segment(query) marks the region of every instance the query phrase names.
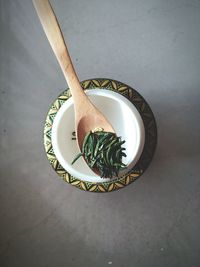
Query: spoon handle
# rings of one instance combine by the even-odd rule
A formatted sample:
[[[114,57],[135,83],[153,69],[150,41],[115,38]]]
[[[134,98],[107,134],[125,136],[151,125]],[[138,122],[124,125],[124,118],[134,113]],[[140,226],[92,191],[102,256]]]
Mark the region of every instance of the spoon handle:
[[[71,92],[74,102],[84,101],[88,102],[88,99],[80,85],[79,81],[70,58],[68,50],[66,45],[60,28],[56,17],[50,4],[48,0],[33,0],[33,3],[36,10],[44,31],[62,70]],[[80,106],[75,103],[75,107]]]

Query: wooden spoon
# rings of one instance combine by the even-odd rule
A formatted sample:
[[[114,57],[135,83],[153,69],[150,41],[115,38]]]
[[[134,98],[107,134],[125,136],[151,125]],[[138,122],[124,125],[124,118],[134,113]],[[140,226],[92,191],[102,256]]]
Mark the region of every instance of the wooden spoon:
[[[62,70],[71,92],[74,104],[75,116],[75,128],[77,135],[77,140],[80,149],[82,146],[83,140],[87,132],[91,131],[97,127],[101,127],[107,132],[115,132],[112,126],[97,108],[91,103],[89,99],[84,92],[81,86],[75,71],[66,45],[60,28],[58,22],[51,6],[48,0],[33,0],[33,3],[38,15],[49,42],[58,61]]]

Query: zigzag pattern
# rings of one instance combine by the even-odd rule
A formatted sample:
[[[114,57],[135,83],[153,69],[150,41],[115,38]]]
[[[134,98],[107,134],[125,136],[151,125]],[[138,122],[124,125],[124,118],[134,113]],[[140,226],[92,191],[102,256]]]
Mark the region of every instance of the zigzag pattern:
[[[62,105],[71,95],[69,89],[65,90],[55,101],[52,105],[47,115],[44,130],[44,144],[47,157],[50,163],[59,176],[66,182],[83,190],[93,192],[110,192],[114,190],[120,189],[128,185],[142,175],[149,165],[152,159],[153,155],[155,151],[157,140],[157,132],[156,123],[152,112],[149,106],[142,96],[138,92],[127,85],[117,81],[109,79],[91,79],[81,82],[81,85],[84,90],[89,89],[102,88],[120,93],[122,95],[132,102],[137,109],[141,116],[144,124],[145,130],[145,142],[143,151],[141,156],[139,160],[132,170],[127,175],[115,180],[112,180],[108,182],[95,183],[82,181],[74,177],[65,171],[56,158],[52,147],[51,140],[51,130],[54,118],[57,112]]]

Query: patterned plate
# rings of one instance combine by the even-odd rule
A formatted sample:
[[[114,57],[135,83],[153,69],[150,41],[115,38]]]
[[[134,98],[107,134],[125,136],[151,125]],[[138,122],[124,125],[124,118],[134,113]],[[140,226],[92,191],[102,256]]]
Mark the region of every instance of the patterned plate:
[[[68,100],[71,96],[69,89],[65,90],[55,101],[51,106],[46,118],[44,130],[44,145],[48,160],[54,169],[57,173],[62,179],[70,184],[75,186],[83,190],[93,192],[108,192],[120,189],[131,183],[135,180],[142,175],[147,168],[151,161],[156,148],[157,138],[157,132],[156,123],[152,112],[149,106],[142,96],[135,90],[127,85],[123,83],[109,79],[99,78],[97,79],[91,79],[80,82],[83,89],[98,89],[102,88],[114,91],[122,95],[128,99],[137,109],[140,114],[144,124],[145,130],[145,142],[142,154],[141,154],[140,158],[134,167],[129,172],[129,173],[123,176],[118,179],[105,182],[104,183],[103,179],[101,183],[83,181],[71,175],[61,166],[56,157],[53,150],[51,140],[51,131],[54,119],[58,111],[64,102]]]

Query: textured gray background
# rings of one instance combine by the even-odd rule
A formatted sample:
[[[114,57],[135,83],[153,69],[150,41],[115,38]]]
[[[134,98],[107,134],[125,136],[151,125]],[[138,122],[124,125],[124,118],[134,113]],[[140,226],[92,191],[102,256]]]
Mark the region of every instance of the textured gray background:
[[[96,77],[107,77],[122,81],[137,89],[150,104],[157,120],[159,139],[156,153],[153,162],[143,176],[134,183],[122,190],[105,194],[88,193],[77,189],[62,181],[51,168],[44,152],[42,135],[45,117],[50,104],[66,86],[65,81],[40,25],[31,1],[23,0],[0,0],[0,29],[1,33],[0,48],[0,165],[0,267],[10,267],[97,266],[101,267],[110,265],[118,267],[147,266],[200,267],[200,174],[200,134],[200,1],[194,0],[85,0],[54,0],[52,3],[59,20],[80,80]]]

